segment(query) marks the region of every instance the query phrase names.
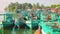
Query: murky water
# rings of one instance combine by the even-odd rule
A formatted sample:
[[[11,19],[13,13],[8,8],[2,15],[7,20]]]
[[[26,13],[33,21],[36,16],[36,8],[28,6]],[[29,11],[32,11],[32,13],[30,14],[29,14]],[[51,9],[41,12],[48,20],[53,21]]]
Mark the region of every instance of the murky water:
[[[2,32],[0,32],[0,34],[35,34],[35,30],[31,30],[31,29],[21,29],[16,27],[15,25],[11,30],[10,28],[4,28]],[[2,32],[4,32],[2,33]],[[2,30],[2,29],[1,30]]]

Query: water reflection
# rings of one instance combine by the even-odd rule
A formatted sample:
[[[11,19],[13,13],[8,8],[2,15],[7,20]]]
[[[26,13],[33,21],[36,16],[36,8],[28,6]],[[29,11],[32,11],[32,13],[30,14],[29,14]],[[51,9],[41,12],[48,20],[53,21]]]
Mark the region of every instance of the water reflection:
[[[11,34],[16,34],[15,27],[16,26],[14,26],[11,32],[13,33]]]
[[[4,34],[8,34],[6,33],[11,34],[35,34],[35,30],[27,29],[23,29],[17,28],[15,25],[12,29],[8,28],[5,28],[4,30]]]

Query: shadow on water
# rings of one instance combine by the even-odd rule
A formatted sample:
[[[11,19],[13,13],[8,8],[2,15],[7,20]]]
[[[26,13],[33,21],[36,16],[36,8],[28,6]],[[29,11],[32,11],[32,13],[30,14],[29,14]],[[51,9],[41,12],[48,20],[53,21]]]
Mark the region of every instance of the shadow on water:
[[[11,32],[11,34],[16,34],[15,27],[16,26],[14,26]]]
[[[18,26],[13,26],[11,29],[10,27],[4,28],[4,34],[8,34],[6,33],[11,34],[35,34],[35,30],[27,29],[21,29],[16,27]]]

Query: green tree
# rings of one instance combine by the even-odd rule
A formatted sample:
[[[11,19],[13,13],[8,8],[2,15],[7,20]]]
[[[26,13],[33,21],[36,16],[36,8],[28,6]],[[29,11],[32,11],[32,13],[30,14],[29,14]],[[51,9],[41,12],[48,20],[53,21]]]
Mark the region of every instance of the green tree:
[[[57,5],[51,5],[51,8],[56,8]]]
[[[39,3],[36,4],[37,10],[40,6]]]
[[[45,8],[45,7],[42,3],[41,8]]]

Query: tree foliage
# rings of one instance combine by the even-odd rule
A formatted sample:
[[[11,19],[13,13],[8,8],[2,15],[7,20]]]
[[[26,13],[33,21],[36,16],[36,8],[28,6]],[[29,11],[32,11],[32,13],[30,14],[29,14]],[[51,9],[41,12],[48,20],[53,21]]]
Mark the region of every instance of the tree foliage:
[[[47,8],[47,7],[51,8],[55,8],[59,6],[60,6],[59,4],[55,5],[55,4],[50,5],[52,6],[45,6],[42,4],[43,5],[39,5],[39,3],[34,4],[26,3],[22,3],[22,4],[17,2],[13,3],[11,2],[6,8],[5,6],[5,11],[11,11],[9,12],[14,11],[15,12],[19,9],[25,10],[26,9],[36,9],[34,10],[41,8]]]

